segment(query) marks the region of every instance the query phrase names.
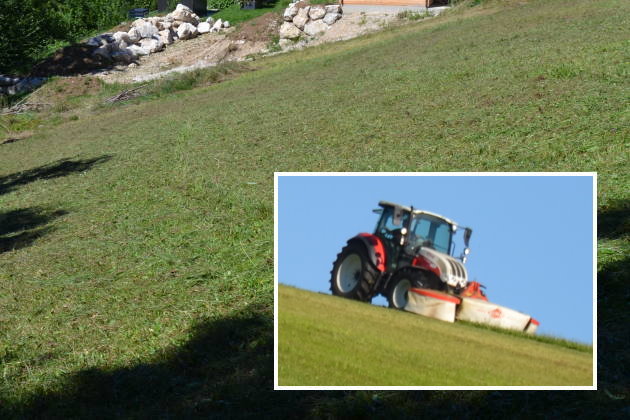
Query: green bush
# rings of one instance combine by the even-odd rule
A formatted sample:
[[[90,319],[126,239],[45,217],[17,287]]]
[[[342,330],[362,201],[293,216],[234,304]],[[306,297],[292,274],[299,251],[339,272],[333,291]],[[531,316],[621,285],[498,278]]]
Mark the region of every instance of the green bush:
[[[0,73],[9,73],[13,71],[17,71],[24,70],[29,63],[28,57],[35,55],[47,38],[43,30],[43,18],[35,13],[35,2],[31,0],[5,0],[0,10],[0,45]]]
[[[51,45],[57,45],[61,42],[74,42],[97,30],[105,30],[127,19],[127,13],[130,8],[146,7],[151,10],[157,8],[157,0],[4,0],[0,12],[0,73],[23,73],[45,52],[49,51]]]
[[[207,5],[208,9],[221,9],[219,10],[225,9],[235,4],[240,4],[240,0],[208,0]]]

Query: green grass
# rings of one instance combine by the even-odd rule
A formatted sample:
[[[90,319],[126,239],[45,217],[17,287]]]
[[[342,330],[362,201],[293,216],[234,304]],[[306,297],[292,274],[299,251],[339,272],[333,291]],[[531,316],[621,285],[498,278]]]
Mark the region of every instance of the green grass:
[[[471,386],[562,386],[593,385],[593,352],[574,350],[560,345],[541,342],[522,335],[511,335],[458,323],[452,324],[415,315],[279,285],[278,290],[278,385],[285,386]]]
[[[463,321],[459,321],[459,324],[468,325],[506,335],[518,337],[525,337],[532,340],[550,344],[584,352],[591,352],[592,354],[593,349],[591,345],[562,338],[551,335],[539,334],[528,334],[523,332],[512,330],[502,329],[502,328],[490,325],[473,322]]]
[[[404,19],[408,20],[413,21],[421,20],[425,18],[431,17],[431,14],[427,11],[426,11],[422,13],[414,11],[409,10],[405,10],[400,12],[396,15],[398,19]]]
[[[277,0],[275,1],[268,1],[263,4],[261,8],[244,10],[246,9],[241,9],[240,4],[235,4],[212,15],[215,20],[220,19],[229,21],[232,25],[244,22],[270,12],[282,13],[291,1],[289,0]]]
[[[624,337],[628,335],[628,203],[627,140],[629,136],[627,47],[628,3],[618,0],[547,1],[490,3],[358,39],[259,60],[250,64],[250,70],[222,83],[104,107],[87,108],[73,121],[63,111],[43,120],[32,137],[0,147],[0,417],[119,416],[252,416],[264,411],[268,416],[407,417],[419,415],[522,417],[544,412],[551,416],[622,417],[630,395],[623,367],[629,362]],[[353,393],[273,393],[270,329],[273,269],[273,171],[307,171],[463,171],[598,171],[598,392],[582,393]]]

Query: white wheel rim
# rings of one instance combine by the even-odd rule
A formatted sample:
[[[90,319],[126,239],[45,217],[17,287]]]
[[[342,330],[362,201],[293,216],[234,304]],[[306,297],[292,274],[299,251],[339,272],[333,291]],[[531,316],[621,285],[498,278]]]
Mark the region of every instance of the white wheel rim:
[[[408,299],[408,292],[411,287],[411,282],[407,279],[401,279],[397,284],[394,289],[392,296],[393,303],[396,308],[403,308],[407,305]]]
[[[356,287],[359,281],[362,268],[362,264],[360,256],[356,254],[349,254],[341,263],[337,273],[336,280],[337,288],[343,293],[349,293]]]

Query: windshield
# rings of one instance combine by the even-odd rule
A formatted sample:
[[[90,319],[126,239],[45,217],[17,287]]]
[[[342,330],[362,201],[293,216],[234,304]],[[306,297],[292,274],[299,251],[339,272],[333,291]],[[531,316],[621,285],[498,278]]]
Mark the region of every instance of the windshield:
[[[451,241],[451,225],[443,220],[427,214],[423,214],[415,216],[412,222],[411,230],[412,234],[411,238],[415,243],[417,245],[422,245],[427,246],[445,254],[449,254],[449,252]]]

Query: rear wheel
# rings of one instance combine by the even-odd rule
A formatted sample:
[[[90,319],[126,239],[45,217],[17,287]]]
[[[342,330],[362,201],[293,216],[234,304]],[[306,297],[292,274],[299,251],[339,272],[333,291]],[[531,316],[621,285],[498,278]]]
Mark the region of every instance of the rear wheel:
[[[369,260],[367,253],[363,245],[351,242],[338,255],[333,267],[331,274],[331,290],[334,295],[366,302],[370,302],[373,294],[373,288],[378,277],[378,271]]]
[[[400,270],[393,276],[388,287],[386,294],[390,308],[404,309],[408,302],[408,297],[409,289],[414,288],[426,288],[440,290],[443,283],[439,279],[432,275],[416,268],[408,267]]]

